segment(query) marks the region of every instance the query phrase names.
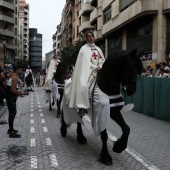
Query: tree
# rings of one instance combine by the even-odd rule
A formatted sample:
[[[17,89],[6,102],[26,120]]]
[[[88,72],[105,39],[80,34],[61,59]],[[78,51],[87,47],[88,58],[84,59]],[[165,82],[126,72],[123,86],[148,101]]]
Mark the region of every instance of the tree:
[[[60,55],[60,59],[61,61],[66,63],[70,65],[75,65],[76,60],[80,49],[86,42],[83,40],[79,40],[73,45],[71,45],[67,47],[64,47],[61,51]]]

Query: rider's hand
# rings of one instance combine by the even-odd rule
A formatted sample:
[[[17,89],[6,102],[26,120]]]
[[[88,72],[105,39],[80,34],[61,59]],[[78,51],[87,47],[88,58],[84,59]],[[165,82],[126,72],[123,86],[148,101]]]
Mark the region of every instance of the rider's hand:
[[[26,95],[25,94],[21,92],[19,96],[22,98]]]

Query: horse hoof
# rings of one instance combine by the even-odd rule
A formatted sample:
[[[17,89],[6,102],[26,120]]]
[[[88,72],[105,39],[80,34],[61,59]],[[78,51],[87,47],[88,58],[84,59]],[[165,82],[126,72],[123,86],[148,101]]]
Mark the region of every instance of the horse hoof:
[[[120,153],[127,148],[127,141],[123,141],[120,137],[120,139],[118,139],[115,143],[113,147],[113,152]]]
[[[62,137],[66,137],[67,131],[62,129],[63,128],[60,128],[60,132],[62,136]]]
[[[86,144],[87,142],[87,140],[85,136],[83,135],[77,135],[77,141],[81,144]]]
[[[52,106],[55,104],[53,101]]]
[[[101,152],[99,161],[104,164],[104,165],[109,166],[113,165],[112,161],[112,157],[108,154],[110,153],[102,154]]]
[[[52,111],[52,108],[49,108],[49,111]]]

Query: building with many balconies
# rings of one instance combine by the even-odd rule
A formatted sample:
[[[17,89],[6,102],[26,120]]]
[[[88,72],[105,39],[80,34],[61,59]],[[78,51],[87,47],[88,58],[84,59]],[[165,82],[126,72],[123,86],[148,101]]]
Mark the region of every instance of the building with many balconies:
[[[23,60],[28,60],[29,56],[29,4],[27,4],[25,0],[19,0],[19,59],[21,60],[25,59]]]
[[[1,0],[0,3],[0,66],[4,66],[4,60],[6,64],[7,63],[11,62],[14,63],[15,61],[15,57],[17,54],[18,45],[17,41],[18,31],[17,33],[18,27],[18,19],[17,21],[18,13],[18,0],[15,1],[15,4],[13,0]],[[2,43],[5,38],[6,42],[4,45]]]

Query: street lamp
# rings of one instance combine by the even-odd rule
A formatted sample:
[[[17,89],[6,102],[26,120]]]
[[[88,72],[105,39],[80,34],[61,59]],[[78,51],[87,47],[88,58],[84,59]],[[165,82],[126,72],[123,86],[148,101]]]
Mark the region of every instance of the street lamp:
[[[7,41],[6,37],[2,37],[1,40],[4,47],[4,66],[5,68],[5,64],[6,54],[6,49]]]

